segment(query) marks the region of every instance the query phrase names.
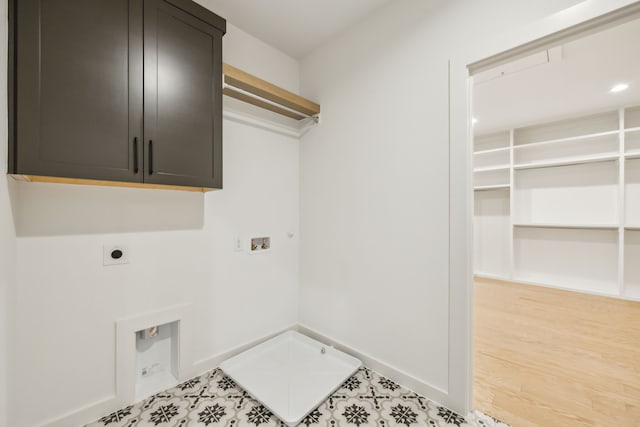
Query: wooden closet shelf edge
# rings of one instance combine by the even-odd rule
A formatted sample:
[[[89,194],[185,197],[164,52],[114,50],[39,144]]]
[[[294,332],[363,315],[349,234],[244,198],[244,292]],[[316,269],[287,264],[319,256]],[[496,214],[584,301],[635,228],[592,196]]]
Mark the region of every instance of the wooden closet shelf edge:
[[[230,85],[266,99],[311,116],[316,115],[320,113],[320,105],[314,102],[293,93],[239,69],[225,63],[223,65],[224,82]],[[257,104],[260,101],[252,99],[242,99],[242,100],[264,108],[264,106]]]

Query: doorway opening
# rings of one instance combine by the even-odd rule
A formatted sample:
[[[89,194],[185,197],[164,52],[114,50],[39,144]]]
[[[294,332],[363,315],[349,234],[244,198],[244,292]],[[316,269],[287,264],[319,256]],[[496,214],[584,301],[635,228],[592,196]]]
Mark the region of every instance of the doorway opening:
[[[640,309],[640,181],[640,51],[635,40],[640,40],[640,18],[577,37],[562,40],[473,75],[474,281],[473,408],[516,426],[565,426],[569,425],[632,426],[640,419]]]

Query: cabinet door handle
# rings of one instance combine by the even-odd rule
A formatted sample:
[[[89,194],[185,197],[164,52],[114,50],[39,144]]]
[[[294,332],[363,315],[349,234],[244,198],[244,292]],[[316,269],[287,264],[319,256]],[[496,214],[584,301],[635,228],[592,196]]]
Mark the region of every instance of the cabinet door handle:
[[[148,148],[149,161],[148,166],[149,164],[149,175],[152,175],[153,173],[153,141],[151,140],[149,140],[149,150]]]
[[[139,138],[135,137],[133,142],[134,142],[133,146],[134,162],[134,174],[138,174],[139,170],[139,164],[138,145],[138,139]]]

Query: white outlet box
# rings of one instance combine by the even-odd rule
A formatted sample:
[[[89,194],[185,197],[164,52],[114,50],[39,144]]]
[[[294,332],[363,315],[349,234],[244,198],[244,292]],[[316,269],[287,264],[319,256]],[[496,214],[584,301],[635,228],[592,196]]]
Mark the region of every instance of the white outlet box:
[[[125,264],[129,264],[129,251],[127,245],[106,245],[106,243],[103,247],[103,265],[107,266]]]

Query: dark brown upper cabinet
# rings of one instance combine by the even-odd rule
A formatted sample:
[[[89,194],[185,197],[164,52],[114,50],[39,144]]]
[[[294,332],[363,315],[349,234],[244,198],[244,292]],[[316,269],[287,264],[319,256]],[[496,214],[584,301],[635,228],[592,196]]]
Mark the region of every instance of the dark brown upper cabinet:
[[[10,127],[9,173],[39,180],[78,182],[93,180],[143,185],[192,187],[205,189],[222,187],[222,39],[226,26],[226,21],[190,0],[11,0]]]

